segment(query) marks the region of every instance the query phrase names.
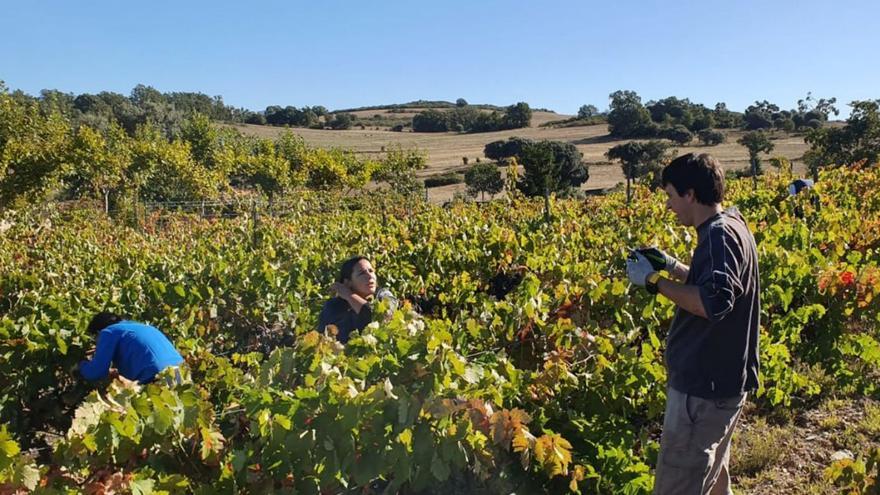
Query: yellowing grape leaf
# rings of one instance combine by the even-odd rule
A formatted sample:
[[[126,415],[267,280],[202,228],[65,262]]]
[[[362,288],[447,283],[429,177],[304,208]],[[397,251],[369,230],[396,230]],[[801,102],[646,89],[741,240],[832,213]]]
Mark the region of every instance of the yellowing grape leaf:
[[[536,440],[534,450],[536,459],[550,476],[564,475],[568,475],[568,466],[571,461],[571,444],[558,434],[547,434],[540,437]]]

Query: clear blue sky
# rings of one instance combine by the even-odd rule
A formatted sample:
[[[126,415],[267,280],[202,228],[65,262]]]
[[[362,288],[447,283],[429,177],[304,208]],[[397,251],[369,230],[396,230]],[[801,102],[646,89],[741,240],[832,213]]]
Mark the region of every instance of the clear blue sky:
[[[0,76],[8,87],[34,94],[45,88],[77,93],[107,90],[127,94],[139,82],[164,91],[194,91],[223,96],[226,103],[259,111],[269,105],[323,105],[331,109],[431,99],[454,100],[460,96],[473,103],[510,104],[519,101],[571,114],[584,102],[606,109],[609,94],[618,89],[636,90],[645,101],[674,95],[711,106],[722,100],[738,111],[757,99],[767,99],[789,109],[810,90],[817,97],[835,96],[844,104],[855,99],[880,98],[880,3],[876,0],[840,1],[654,1],[442,1],[215,1],[89,2],[0,0],[2,42]]]

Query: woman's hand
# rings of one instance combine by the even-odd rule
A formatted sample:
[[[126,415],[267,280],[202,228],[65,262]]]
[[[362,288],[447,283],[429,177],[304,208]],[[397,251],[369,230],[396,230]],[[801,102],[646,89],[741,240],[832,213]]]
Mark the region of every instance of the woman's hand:
[[[363,306],[367,304],[367,300],[356,294],[346,285],[337,282],[332,285],[331,288],[341,298],[348,302],[349,305],[356,314],[359,314]]]
[[[333,291],[340,297],[347,300],[350,300],[353,293],[349,287],[341,283],[337,282],[330,286],[332,291]]]

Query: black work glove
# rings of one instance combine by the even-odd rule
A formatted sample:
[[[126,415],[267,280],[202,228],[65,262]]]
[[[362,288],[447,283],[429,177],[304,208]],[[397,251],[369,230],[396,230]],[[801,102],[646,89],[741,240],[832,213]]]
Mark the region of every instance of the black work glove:
[[[637,251],[649,260],[653,268],[657,271],[664,270],[672,274],[679,262],[673,257],[656,247],[649,247],[647,248],[640,248],[635,251]]]

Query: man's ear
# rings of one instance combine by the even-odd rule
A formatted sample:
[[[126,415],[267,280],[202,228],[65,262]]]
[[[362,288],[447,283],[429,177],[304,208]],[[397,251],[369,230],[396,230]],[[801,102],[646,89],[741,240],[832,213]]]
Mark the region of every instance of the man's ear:
[[[688,202],[692,203],[696,201],[695,193],[693,189],[688,189],[683,196]]]

